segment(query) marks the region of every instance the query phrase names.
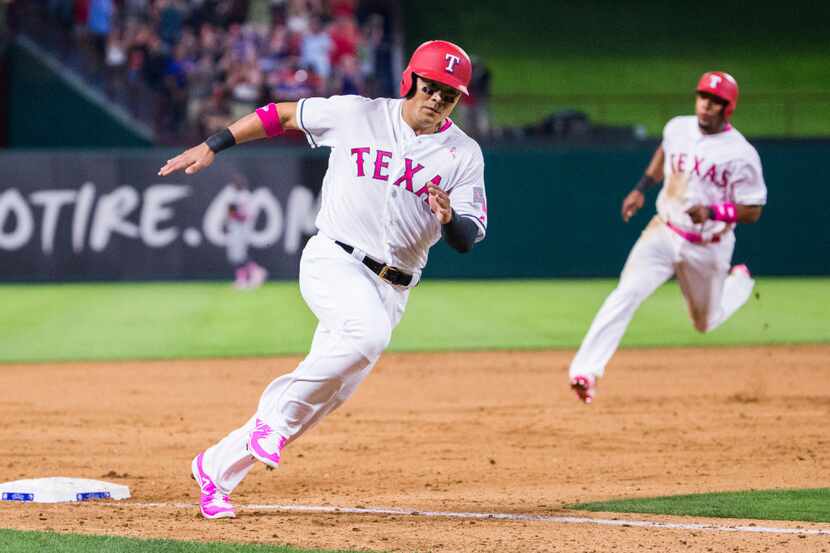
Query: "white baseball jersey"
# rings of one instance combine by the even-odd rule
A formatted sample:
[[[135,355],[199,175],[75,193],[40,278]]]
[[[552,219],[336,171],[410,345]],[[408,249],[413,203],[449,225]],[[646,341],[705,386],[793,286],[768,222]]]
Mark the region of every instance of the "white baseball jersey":
[[[735,241],[732,225],[719,221],[707,221],[703,224],[694,224],[686,211],[694,205],[709,205],[728,202],[745,205],[765,205],[767,193],[757,152],[736,129],[730,126],[722,132],[710,135],[700,132],[696,116],[681,116],[670,120],[665,127],[662,145],[665,155],[664,171],[665,179],[657,201],[658,216],[649,223],[630,253],[617,287],[603,303],[570,366],[570,377],[585,375],[600,377],[640,304],[674,274],[686,299],[695,328],[702,332],[712,331],[730,318],[750,297],[754,283],[747,270],[729,272]],[[668,226],[667,222],[680,229],[702,235],[702,241],[691,241]]]
[[[449,194],[452,208],[458,215],[473,219],[478,227],[477,242],[484,238],[487,224],[487,214],[483,158],[479,145],[448,119],[437,133],[418,136],[402,117],[403,99],[370,99],[358,96],[335,96],[330,98],[311,98],[300,100],[297,107],[297,120],[312,147],[331,146],[328,169],[323,181],[321,208],[315,224],[324,235],[359,248],[375,259],[408,272],[419,273],[426,263],[429,248],[441,238],[441,226],[428,206],[428,185],[438,186]]]
[[[662,219],[685,230],[700,233],[705,239],[731,230],[732,225],[719,221],[706,221],[703,225],[694,224],[686,211],[694,205],[709,205],[729,202],[745,205],[764,205],[768,196],[759,157],[755,149],[738,130],[730,126],[724,131],[714,134],[702,134],[695,116],[679,116],[670,120],[664,128],[662,145],[665,155],[664,170],[665,180],[657,200],[657,210]]]
[[[459,216],[473,218],[478,228],[478,241],[484,237],[487,223],[482,154],[478,145],[447,119],[439,133],[417,136],[402,117],[403,100],[344,96],[301,100],[297,107],[297,120],[312,147],[330,146],[329,166],[323,181],[321,208],[316,224],[320,231],[307,242],[300,261],[299,281],[301,296],[319,321],[308,356],[291,372],[275,379],[263,392],[255,416],[203,453],[203,471],[226,496],[238,485],[256,463],[249,447],[249,436],[264,423],[284,444],[292,442],[349,398],[374,367],[404,313],[412,285],[418,281],[430,247],[441,237],[441,227],[428,205],[428,185],[438,186],[449,194],[453,208]],[[351,245],[379,261],[414,274],[408,287],[394,285],[379,277],[358,259],[334,243],[333,239]]]
[[[242,264],[248,260],[248,246],[250,231],[250,223],[248,219],[250,213],[251,193],[247,188],[240,189],[228,184],[227,190],[229,208],[234,207],[233,211],[229,210],[227,222],[227,246],[226,251],[229,262],[234,265]]]

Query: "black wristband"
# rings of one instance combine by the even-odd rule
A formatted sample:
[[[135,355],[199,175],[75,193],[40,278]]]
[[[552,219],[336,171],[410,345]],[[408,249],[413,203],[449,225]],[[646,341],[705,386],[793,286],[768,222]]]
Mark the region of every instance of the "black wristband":
[[[445,240],[452,248],[461,253],[465,253],[471,250],[478,235],[478,226],[468,217],[460,217],[453,209],[451,220],[447,223],[442,225],[442,235]]]
[[[233,135],[228,128],[226,128],[214,134],[207,138],[205,142],[214,153],[219,153],[219,152],[235,145],[236,141]]]
[[[635,187],[635,191],[636,190],[642,193],[655,186],[659,182],[648,175],[643,175],[642,177]]]

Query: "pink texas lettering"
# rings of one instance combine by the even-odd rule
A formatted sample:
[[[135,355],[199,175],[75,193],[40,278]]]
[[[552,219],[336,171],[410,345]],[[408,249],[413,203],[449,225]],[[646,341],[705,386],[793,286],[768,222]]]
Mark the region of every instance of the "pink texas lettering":
[[[386,175],[381,174],[381,170],[388,168],[388,160],[392,155],[392,153],[388,151],[378,150],[376,156],[374,166],[374,173],[373,178],[377,180],[388,181],[390,175],[386,174]]]
[[[700,171],[700,167],[703,161],[704,161],[703,158],[699,158],[696,156],[694,156],[694,167],[693,172],[699,176],[701,175]]]
[[[428,192],[429,186],[438,186],[442,180],[441,175],[436,175],[428,181],[419,189],[415,192],[414,178],[425,166],[408,158],[404,158],[404,173],[393,182],[394,186],[401,186],[426,202],[428,201]],[[383,181],[389,181],[388,170],[392,156],[392,152],[379,150],[375,153],[373,179]],[[371,147],[355,147],[350,150],[351,155],[355,157],[356,173],[358,177],[366,177],[365,163],[371,155]]]
[[[704,179],[707,178],[714,184],[718,184],[716,183],[716,179],[717,171],[716,164],[712,164],[712,165],[703,176]]]
[[[368,147],[362,147],[358,148],[351,148],[351,154],[356,156],[357,172],[357,176],[365,176],[364,167],[364,154],[369,154],[370,148]]]
[[[406,183],[405,187],[407,191],[413,192],[413,184],[412,179],[415,173],[416,173],[424,168],[420,163],[415,167],[413,169],[413,162],[410,158],[405,158],[405,167],[404,174],[394,182],[394,186],[399,186],[405,179]]]
[[[677,155],[677,172],[684,172],[685,168],[685,162],[686,154],[682,153]]]
[[[718,185],[724,188],[728,186],[730,173],[727,169],[722,172],[721,179],[721,183]]]
[[[435,186],[439,186],[442,179],[441,175],[437,175],[431,179],[431,180],[424,184],[424,186],[414,193],[419,197],[423,195],[422,199],[426,202],[428,202],[428,191],[430,185]]]

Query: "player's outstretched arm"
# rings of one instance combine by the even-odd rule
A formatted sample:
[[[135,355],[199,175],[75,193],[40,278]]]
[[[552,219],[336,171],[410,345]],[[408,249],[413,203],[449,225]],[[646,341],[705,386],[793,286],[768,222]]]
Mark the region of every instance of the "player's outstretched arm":
[[[217,153],[234,145],[280,134],[285,130],[295,130],[299,128],[296,119],[296,103],[269,104],[245,116],[233,123],[227,128],[213,135],[200,144],[191,148],[168,160],[158,173],[161,176],[166,176],[177,171],[184,170],[186,174],[193,174],[209,166],[213,161]]]
[[[627,223],[644,205],[645,195],[645,191],[654,186],[663,180],[663,167],[665,156],[664,151],[661,144],[656,150],[643,176],[633,190],[627,195],[622,204],[621,213],[623,221]]]
[[[193,147],[170,159],[159,169],[158,176],[166,176],[180,170],[184,170],[188,174],[193,174],[210,165],[213,161],[215,154],[204,141],[203,143]]]

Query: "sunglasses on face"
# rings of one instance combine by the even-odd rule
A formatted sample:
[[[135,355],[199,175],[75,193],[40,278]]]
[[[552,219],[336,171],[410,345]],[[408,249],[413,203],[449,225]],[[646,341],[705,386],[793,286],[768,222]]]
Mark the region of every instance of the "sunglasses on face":
[[[453,89],[447,88],[440,86],[435,83],[421,79],[421,91],[428,96],[431,97],[437,92],[439,93],[442,101],[448,103],[453,103],[459,98],[461,93]]]

